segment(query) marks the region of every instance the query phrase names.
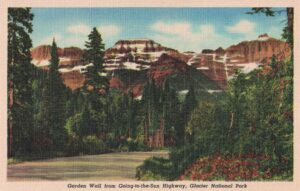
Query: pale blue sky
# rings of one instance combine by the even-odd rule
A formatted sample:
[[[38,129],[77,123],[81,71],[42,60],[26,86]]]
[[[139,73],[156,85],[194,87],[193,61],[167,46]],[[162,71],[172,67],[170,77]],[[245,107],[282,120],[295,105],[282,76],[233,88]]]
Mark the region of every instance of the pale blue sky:
[[[263,15],[251,15],[245,14],[251,8],[33,8],[32,11],[35,15],[33,23],[34,32],[32,33],[33,45],[50,44],[54,36],[59,47],[75,46],[83,48],[88,34],[92,27],[97,27],[102,35],[106,48],[112,47],[114,43],[120,39],[126,39],[145,38],[152,39],[165,46],[171,47],[183,51],[192,51],[199,52],[204,48],[216,48],[220,46],[225,48],[232,44],[235,44],[243,40],[249,40],[256,39],[259,34],[266,33],[275,38],[281,38],[282,29],[286,21],[286,15],[283,13],[274,17],[267,17]],[[280,10],[285,8],[276,8]]]

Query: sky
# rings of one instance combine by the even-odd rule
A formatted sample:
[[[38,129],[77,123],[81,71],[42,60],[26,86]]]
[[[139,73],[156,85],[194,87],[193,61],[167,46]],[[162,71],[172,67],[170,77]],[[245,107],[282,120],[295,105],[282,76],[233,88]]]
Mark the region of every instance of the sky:
[[[45,44],[51,44],[54,37],[59,47],[67,47],[74,46],[83,48],[88,35],[94,26],[96,27],[102,36],[106,48],[110,48],[116,42],[121,39],[138,39],[142,38],[151,39],[159,43],[164,46],[170,47],[182,51],[188,51],[201,52],[202,49],[215,49],[219,47],[227,48],[229,46],[245,40],[254,40],[261,34],[266,33],[270,36],[277,38],[281,38],[281,33],[286,21],[286,16],[284,13],[278,14],[274,17],[267,17],[264,15],[253,15],[245,14],[252,8],[32,8],[34,14],[32,38],[34,47]],[[285,8],[275,8],[282,11]]]

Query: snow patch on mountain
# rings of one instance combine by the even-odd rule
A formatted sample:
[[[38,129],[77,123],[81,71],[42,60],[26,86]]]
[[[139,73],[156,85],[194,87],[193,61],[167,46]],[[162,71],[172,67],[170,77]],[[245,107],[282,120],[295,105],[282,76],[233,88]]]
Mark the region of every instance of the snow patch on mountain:
[[[241,72],[244,73],[248,73],[256,69],[261,65],[260,63],[252,62],[253,63],[248,63],[232,64],[226,64],[229,66],[236,66],[240,68],[241,68]]]
[[[201,66],[203,67],[197,67],[197,70],[209,70],[209,67]]]
[[[73,67],[71,68],[61,68],[60,67],[59,72],[63,73],[75,71],[79,71],[80,73],[84,73],[86,72],[88,67],[93,66],[93,64],[91,63],[83,66],[82,65]]]
[[[38,67],[42,67],[49,66],[50,65],[50,61],[48,60],[39,60],[34,59],[32,60],[32,64],[33,64]]]

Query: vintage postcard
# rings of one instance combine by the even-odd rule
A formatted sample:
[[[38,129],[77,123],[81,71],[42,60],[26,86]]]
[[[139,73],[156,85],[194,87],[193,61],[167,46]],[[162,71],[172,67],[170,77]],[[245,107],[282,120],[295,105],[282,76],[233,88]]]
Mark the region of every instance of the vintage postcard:
[[[3,62],[1,68],[2,143],[1,190],[186,190],[300,190],[298,164],[297,100],[297,64],[299,51],[298,40],[299,7],[295,1],[274,1],[266,3],[256,2],[240,4],[235,1],[189,2],[170,1],[136,2],[53,1],[49,2],[37,1],[9,1],[1,5],[1,56]]]

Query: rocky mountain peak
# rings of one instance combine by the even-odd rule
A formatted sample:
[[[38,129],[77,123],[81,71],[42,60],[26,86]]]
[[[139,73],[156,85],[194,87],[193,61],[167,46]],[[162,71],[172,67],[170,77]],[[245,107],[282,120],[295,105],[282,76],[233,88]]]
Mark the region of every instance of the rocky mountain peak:
[[[148,39],[130,39],[126,40],[120,40],[116,42],[114,46],[106,50],[107,55],[112,54],[122,54],[131,52],[138,53],[156,52],[167,51],[174,51],[178,52],[174,49],[173,49],[165,47],[158,43],[152,40]]]
[[[270,37],[269,37],[267,33],[265,33],[260,35],[259,35],[257,40],[261,41],[265,41],[269,40]]]

